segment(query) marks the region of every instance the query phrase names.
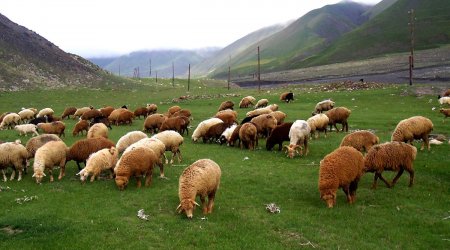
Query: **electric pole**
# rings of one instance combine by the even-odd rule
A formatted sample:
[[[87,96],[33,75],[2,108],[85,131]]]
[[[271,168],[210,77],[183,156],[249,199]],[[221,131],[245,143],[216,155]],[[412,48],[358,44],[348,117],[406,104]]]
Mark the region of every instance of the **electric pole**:
[[[260,48],[258,45],[257,49],[258,61],[258,66],[257,70],[258,70],[257,74],[258,84],[258,89],[259,93],[261,89],[260,72]]]
[[[415,25],[414,20],[415,22],[415,16],[414,9],[411,9],[408,13],[410,16],[410,20],[408,24],[410,28],[410,47],[409,66],[409,85],[412,85],[413,72],[414,64],[414,33]]]

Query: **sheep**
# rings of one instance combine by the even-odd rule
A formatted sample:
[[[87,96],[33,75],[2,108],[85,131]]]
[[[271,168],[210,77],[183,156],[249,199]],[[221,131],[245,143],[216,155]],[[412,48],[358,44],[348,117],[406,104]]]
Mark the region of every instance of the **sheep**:
[[[116,125],[125,124],[133,125],[132,124],[132,122],[135,117],[133,112],[127,110],[119,113],[116,121]]]
[[[277,120],[270,114],[266,114],[268,115],[260,115],[252,119],[251,122],[252,123],[256,126],[257,130],[257,133],[263,136],[263,137],[267,137],[269,136],[271,131],[277,126]]]
[[[17,125],[13,128],[19,133],[20,136],[25,135],[26,137],[28,133],[31,133],[37,136],[40,134],[37,132],[37,128],[36,125],[32,124],[23,124],[21,125]]]
[[[32,158],[34,157],[37,150],[39,148],[45,144],[50,141],[62,141],[57,135],[51,134],[43,134],[29,139],[25,146],[28,153],[28,158]]]
[[[324,157],[320,162],[319,177],[318,185],[320,194],[320,198],[326,202],[328,208],[332,208],[336,204],[337,188],[342,188],[347,198],[347,202],[350,204],[354,203],[356,199],[356,192],[358,185],[358,183],[364,172],[364,158],[361,152],[352,147],[344,146],[336,149],[332,152]]]
[[[294,100],[294,94],[291,92],[285,92],[281,94],[280,97],[280,101],[285,101],[283,102],[289,103],[289,102]]]
[[[223,132],[219,138],[220,145],[222,145],[224,143],[228,142],[237,126],[236,124],[235,124],[230,127],[229,127]]]
[[[232,101],[228,100],[229,101],[225,101],[220,104],[218,111],[227,110],[225,109],[230,109],[232,110],[234,106],[234,103]]]
[[[423,141],[422,145],[420,150],[424,150],[424,146],[427,146],[429,152],[430,150],[430,146],[428,137],[433,129],[433,124],[430,119],[422,116],[414,116],[409,118],[402,120],[398,123],[391,137],[391,141],[409,142],[411,145],[414,139],[422,139]]]
[[[327,128],[329,121],[329,119],[327,115],[323,114],[317,114],[307,119],[307,122],[311,129],[311,134],[310,138],[313,138],[313,134],[316,139],[319,137],[320,131],[323,131],[325,135],[324,135],[326,139],[327,133]],[[317,130],[317,134],[316,132]]]
[[[123,112],[131,112],[124,108],[119,108],[114,110],[113,110],[108,117],[108,120],[112,123],[116,125],[118,125],[119,114]]]
[[[5,170],[7,167],[12,166],[13,170],[9,179],[12,180],[15,178],[16,171],[18,171],[18,181],[22,180],[22,171],[27,168],[28,160],[27,162],[28,157],[28,153],[25,147],[21,143],[19,139],[14,142],[6,142],[0,144],[0,168],[2,172],[3,176],[3,181],[6,182],[7,180]]]
[[[172,130],[168,130],[161,132],[152,136],[152,138],[154,138],[158,139],[162,142],[163,142],[166,148],[166,151],[171,151],[172,153],[172,157],[170,161],[170,164],[172,164],[176,155],[178,156],[178,162],[180,163],[182,159],[180,148],[184,141],[183,137],[177,132]],[[166,165],[168,162],[167,157],[166,159]]]
[[[380,178],[385,183],[387,187],[392,188],[405,170],[410,174],[409,187],[412,187],[414,182],[414,176],[413,161],[415,160],[417,153],[417,148],[404,142],[398,142],[394,141],[376,145],[369,150],[365,157],[365,165],[364,170],[367,172],[375,172],[374,181],[371,189],[376,189],[377,185],[377,179]],[[392,182],[390,183],[385,179],[381,175],[384,170],[396,171],[397,173]]]
[[[347,121],[352,111],[347,108],[343,107],[337,107],[330,110],[329,110],[324,114],[327,115],[329,119],[329,123],[330,131],[332,130],[332,126],[334,126],[336,130],[336,132],[340,132],[339,131],[336,125],[337,123],[342,124],[342,131],[348,132],[348,123]]]
[[[80,162],[83,162],[86,166],[86,161],[90,154],[94,153],[101,149],[108,148],[115,146],[114,142],[108,139],[101,137],[97,137],[99,138],[94,138],[82,139],[75,142],[69,149],[66,160],[67,162],[73,160],[75,161],[79,170],[81,170]]]
[[[301,157],[303,154],[303,145],[305,149],[305,157],[308,153],[308,140],[310,133],[311,129],[306,121],[302,120],[296,120],[292,125],[289,131],[290,144],[289,145],[284,147],[286,149],[287,155],[288,157],[292,159],[295,155],[296,153],[300,155]],[[300,148],[300,151],[298,151],[298,148]]]
[[[247,96],[243,98],[242,98],[239,104],[239,108],[247,108],[252,105],[254,105],[254,102],[257,100],[252,96]]]
[[[103,117],[109,117],[110,115],[114,110],[115,109],[111,106],[108,106],[104,107],[99,109],[99,110],[102,114]]]
[[[127,147],[136,142],[144,138],[148,138],[147,134],[141,131],[131,131],[121,137],[118,141],[116,147],[120,154],[121,153],[127,148]]]
[[[176,209],[178,213],[184,212],[188,218],[192,218],[195,205],[200,206],[194,199],[199,195],[202,206],[203,214],[212,213],[215,196],[220,184],[221,174],[221,169],[219,165],[210,159],[200,159],[195,162],[185,169],[180,176],[179,181],[179,195],[180,203]],[[208,203],[207,205],[204,198],[208,197]]]
[[[203,137],[207,132],[210,127],[214,125],[219,123],[223,123],[223,121],[221,119],[217,118],[210,118],[208,119],[203,121],[199,123],[197,127],[194,131],[191,138],[193,142],[197,142],[199,138]]]
[[[190,122],[188,117],[183,116],[179,116],[177,117],[171,117],[164,120],[159,129],[160,132],[167,130],[174,130],[182,134],[183,134],[186,130],[188,135],[188,126]]]
[[[182,109],[178,111],[177,111],[169,116],[172,117],[179,117],[181,116],[188,117],[190,121],[192,118],[192,114],[190,110],[186,109]]]
[[[206,133],[203,137],[203,141],[205,144],[208,140],[210,142],[213,141],[218,141],[223,132],[230,126],[226,123],[219,123],[210,127]]]
[[[70,119],[70,115],[74,115],[77,110],[77,108],[75,107],[66,107],[63,112],[61,116],[61,119],[63,119],[67,117],[69,119]]]
[[[258,144],[257,129],[255,125],[251,122],[243,124],[239,130],[239,136],[241,143],[240,148],[243,149],[243,147],[247,148],[250,150],[254,150]]]
[[[443,123],[446,119],[446,118],[450,116],[450,108],[446,109],[442,108],[438,111],[444,115]]]
[[[151,149],[143,147],[139,147],[135,149],[130,151],[123,155],[114,170],[116,175],[115,180],[116,185],[119,190],[123,191],[126,187],[129,181],[129,177],[135,176],[137,183],[137,187],[140,188],[141,186],[141,181],[140,177],[145,175],[145,186],[147,187],[151,185],[152,179],[152,173],[154,165],[158,162],[158,158],[155,153]]]
[[[83,113],[80,117],[80,119],[85,120],[90,120],[98,117],[102,117],[103,115],[99,110],[95,109],[90,109]]]
[[[278,125],[282,124],[287,116],[284,112],[280,111],[275,111],[271,113],[269,113],[269,114],[274,117],[277,121],[277,125]]]
[[[262,99],[258,100],[258,101],[255,106],[255,109],[266,107],[268,105],[269,101],[268,99]]]
[[[47,117],[46,116],[44,117],[35,118],[29,121],[28,123],[31,124],[38,125],[36,124],[43,123],[47,123],[48,121]]]
[[[50,141],[45,144],[36,151],[33,167],[34,173],[32,177],[36,179],[36,183],[40,183],[45,175],[44,171],[47,169],[50,175],[50,182],[53,182],[53,178],[52,171],[54,166],[57,165],[60,167],[60,172],[58,178],[60,181],[65,174],[65,169],[66,159],[68,151],[66,144],[62,141]]]
[[[91,120],[90,122],[90,126],[92,126],[94,124],[98,123],[102,123],[106,126],[111,130],[112,129],[111,124],[107,117],[101,116],[102,117],[97,117]]]
[[[176,105],[171,107],[168,109],[168,117],[172,116],[173,114],[181,110],[181,107]]]
[[[49,108],[45,108],[41,110],[40,110],[37,115],[36,117],[38,118],[39,117],[50,116],[54,114],[54,113],[53,109]]]
[[[241,125],[239,125],[235,128],[231,134],[230,138],[227,140],[227,144],[230,146],[234,146],[236,140],[239,140],[238,146],[240,146],[240,140],[239,133],[241,126],[242,128],[242,123]]]
[[[450,105],[450,96],[443,96],[445,97],[440,97],[438,100],[438,101],[440,104],[441,105],[447,104]]]
[[[73,115],[78,118],[79,118],[86,112],[94,108],[91,105],[90,107],[86,107],[78,108],[74,114]]]
[[[149,115],[153,114],[157,112],[157,105],[155,104],[147,104],[146,107],[148,111],[148,115]]]
[[[65,136],[65,131],[64,133],[65,128],[65,124],[63,122],[59,121],[54,121],[56,122],[48,123],[39,123],[37,124],[37,128],[41,130],[45,133],[50,134],[55,134],[59,136],[59,137],[64,136]]]
[[[1,123],[0,124],[0,129],[2,129],[6,127],[8,129],[13,129],[15,125],[18,125],[20,120],[20,116],[16,113],[8,113],[10,114],[5,115]]]
[[[102,149],[90,155],[86,163],[86,167],[81,170],[77,175],[81,176],[80,177],[80,182],[84,183],[90,174],[91,176],[90,182],[94,182],[95,178],[99,176],[102,171],[106,170],[110,170],[110,179],[113,179],[114,168],[118,160],[118,150],[114,147]]]
[[[285,141],[290,141],[289,134],[290,129],[293,123],[292,122],[288,122],[276,126],[269,135],[266,140],[266,148],[269,152],[277,143],[279,146],[278,151],[282,151],[282,143]]]
[[[368,152],[369,149],[373,146],[379,143],[379,139],[376,135],[369,131],[365,130],[360,130],[362,131],[356,131],[352,133],[345,136],[342,140],[340,146],[349,146],[353,147],[359,151],[362,152]]]
[[[254,118],[260,115],[254,115],[252,116],[247,116],[242,120],[240,124],[243,124],[249,122]]]
[[[248,112],[246,114],[247,117],[252,116],[264,114],[268,114],[278,110],[278,105],[276,104],[272,104],[268,106],[263,108],[259,108]]]
[[[328,99],[323,101],[322,101],[316,104],[314,111],[312,113],[313,116],[317,114],[322,113],[322,112],[330,110],[334,108],[335,102],[330,99]]]
[[[444,98],[446,96],[450,96],[450,89],[447,89],[443,94]]]
[[[148,109],[145,107],[139,107],[135,109],[133,113],[134,113],[134,116],[140,119],[140,116],[143,116],[145,119],[148,115]]]
[[[166,147],[164,143],[160,140],[156,138],[144,138],[140,140],[127,147],[123,154],[126,154],[127,152],[139,147],[143,147],[152,149],[159,159],[157,163],[160,169],[160,177],[158,178],[166,178],[164,172],[164,167],[162,159],[166,159],[165,153],[166,149]]]
[[[108,139],[108,129],[106,125],[102,123],[97,123],[93,125],[89,129],[87,133],[87,138],[95,138],[102,137]]]
[[[143,131],[145,132],[152,133],[156,133],[157,131],[161,126],[165,119],[167,119],[167,116],[160,114],[156,113],[158,114],[153,114],[148,116],[145,120],[144,122],[144,126]]]
[[[77,136],[81,131],[82,136],[83,135],[83,131],[86,131],[86,135],[87,134],[89,129],[89,125],[88,121],[84,120],[79,120],[75,125],[73,129],[72,134],[73,136]]]
[[[5,116],[11,113],[12,112],[6,112],[0,115],[0,123],[2,123]]]
[[[20,120],[24,122],[26,122],[34,118],[35,114],[34,111],[33,111],[29,109],[24,109],[19,112],[18,113],[19,117],[20,115]]]
[[[229,112],[225,110],[223,111],[221,111],[214,116],[215,118],[219,118],[220,119],[229,126],[230,126],[237,123],[237,113],[234,112],[236,111],[228,110],[231,112]]]

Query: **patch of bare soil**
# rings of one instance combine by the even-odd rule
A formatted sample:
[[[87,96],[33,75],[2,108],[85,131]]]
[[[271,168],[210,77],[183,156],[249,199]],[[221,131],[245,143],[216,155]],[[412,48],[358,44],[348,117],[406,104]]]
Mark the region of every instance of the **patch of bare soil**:
[[[11,226],[7,226],[0,229],[0,230],[4,232],[5,234],[9,235],[13,235],[18,234],[23,232],[23,230],[18,229],[14,228]]]

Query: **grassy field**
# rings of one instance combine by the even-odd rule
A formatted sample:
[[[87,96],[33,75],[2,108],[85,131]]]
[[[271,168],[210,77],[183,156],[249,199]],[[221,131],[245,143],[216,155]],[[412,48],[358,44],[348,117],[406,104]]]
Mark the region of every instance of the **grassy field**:
[[[282,249],[301,248],[384,249],[450,249],[450,153],[450,145],[446,143],[440,146],[432,145],[431,151],[419,151],[415,162],[416,182],[412,188],[408,187],[409,175],[405,173],[394,188],[390,189],[380,182],[377,190],[370,189],[374,174],[365,174],[358,185],[356,204],[347,205],[343,191],[338,191],[337,206],[330,210],[320,198],[317,184],[320,159],[337,148],[345,134],[332,132],[326,137],[310,142],[310,155],[289,160],[282,152],[265,150],[265,140],[260,139],[258,150],[250,151],[213,144],[193,143],[189,137],[199,122],[214,115],[222,101],[231,100],[237,104],[244,95],[254,95],[257,99],[266,98],[272,103],[277,103],[288,116],[287,121],[308,118],[316,103],[331,96],[338,105],[353,109],[349,122],[350,130],[373,129],[382,142],[390,140],[390,134],[401,119],[416,115],[426,116],[434,122],[434,133],[450,135],[450,122],[443,123],[435,95],[417,95],[414,88],[398,85],[369,90],[323,92],[309,86],[290,86],[297,98],[290,104],[280,103],[278,96],[287,89],[248,90],[226,89],[220,83],[206,84],[202,81],[191,81],[189,99],[176,104],[192,111],[194,118],[190,132],[181,148],[183,162],[164,167],[167,180],[157,178],[160,170],[155,169],[153,183],[149,188],[137,189],[133,178],[125,191],[119,192],[113,180],[102,179],[82,186],[76,176],[77,170],[75,162],[66,164],[66,176],[60,181],[49,183],[48,177],[44,177],[43,184],[37,185],[29,172],[23,181],[0,182],[0,249],[115,249],[119,248],[150,249],[156,248],[169,249]],[[58,115],[68,106],[100,106],[111,105],[117,107],[127,104],[132,109],[150,103],[156,103],[161,114],[174,104],[172,99],[186,94],[186,82],[178,82],[173,88],[170,82],[160,80],[158,86],[145,82],[139,89],[121,90],[60,90],[29,92],[0,93],[0,112],[19,111],[21,107],[53,108]],[[193,219],[174,213],[178,203],[178,178],[184,168],[200,158],[209,158],[217,162],[222,168],[221,186],[217,194],[213,213],[204,217],[197,208]],[[115,142],[128,131],[142,129],[143,119],[138,119],[130,126],[113,127],[109,137]],[[75,120],[65,120],[67,127],[64,141],[69,146],[82,137],[71,136]],[[11,141],[19,138],[15,131],[2,130],[0,140]],[[273,202],[281,208],[281,214],[270,214],[265,209],[265,204]],[[149,216],[148,222],[137,217],[138,209],[144,209]],[[36,199],[18,204],[16,198],[36,197]],[[240,120],[248,110],[238,109]],[[392,179],[395,174],[388,172],[384,176]],[[21,137],[23,144],[29,139]]]

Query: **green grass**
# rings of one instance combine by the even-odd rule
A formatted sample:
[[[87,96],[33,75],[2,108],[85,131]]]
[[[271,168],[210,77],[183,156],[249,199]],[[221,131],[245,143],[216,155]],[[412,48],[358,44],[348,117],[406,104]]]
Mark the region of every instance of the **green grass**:
[[[450,209],[449,189],[450,185],[449,152],[450,145],[432,146],[431,151],[420,151],[415,162],[416,182],[413,188],[407,187],[409,177],[406,172],[393,189],[386,188],[382,182],[376,190],[370,189],[374,174],[366,174],[360,182],[355,205],[347,205],[343,192],[338,192],[337,205],[332,209],[327,209],[325,203],[320,200],[317,186],[319,161],[337,147],[345,134],[332,132],[326,137],[310,142],[310,155],[289,160],[282,152],[265,150],[265,141],[261,139],[257,150],[250,151],[211,144],[193,143],[187,135],[182,146],[183,162],[164,167],[168,180],[157,179],[160,170],[156,169],[151,187],[136,189],[134,178],[125,191],[119,192],[112,180],[100,180],[82,185],[76,177],[77,170],[75,162],[69,162],[66,167],[66,177],[51,184],[46,176],[42,185],[37,185],[28,173],[21,182],[9,181],[0,185],[11,189],[0,192],[0,249],[98,249],[137,248],[190,249],[209,248],[232,249],[285,249],[310,247],[309,242],[317,248],[372,249],[449,249],[450,229],[449,223]],[[287,89],[253,90],[226,90],[224,82],[215,82],[213,88],[202,81],[191,81],[190,99],[177,104],[192,111],[194,118],[190,135],[199,122],[215,114],[220,103],[225,100],[232,100],[237,104],[242,96],[250,94],[258,98],[268,98],[270,102],[279,104],[281,110],[288,114],[287,121],[308,118],[316,103],[331,96],[338,105],[353,109],[349,122],[350,129],[373,129],[383,142],[389,140],[392,131],[400,120],[415,115],[422,115],[431,119],[435,125],[433,133],[449,134],[450,122],[442,123],[442,115],[431,109],[438,106],[435,96],[416,96],[413,88],[394,86],[372,90],[324,92],[309,90],[309,86],[289,86],[297,96],[292,104],[279,103],[278,96]],[[159,112],[165,112],[173,98],[186,94],[186,82],[178,80],[174,89],[168,80],[159,85],[144,81],[145,85],[137,89],[123,90],[64,90],[0,93],[0,112],[17,111],[22,107],[52,107],[58,115],[68,106],[107,105],[120,106],[128,103],[131,109],[150,103],[157,103]],[[178,178],[184,168],[200,158],[209,158],[217,162],[222,168],[221,186],[217,194],[213,213],[204,217],[197,208],[192,221],[174,212],[178,204]],[[142,129],[143,119],[135,120],[132,126],[113,127],[109,136],[115,142],[128,131]],[[65,120],[67,126],[65,142],[69,146],[82,137],[72,137],[71,133],[75,120]],[[281,209],[281,214],[271,214],[265,211],[265,204],[275,202]],[[2,130],[0,140],[11,141],[19,137],[14,131]],[[142,207],[150,216],[149,221],[139,220],[136,214]],[[39,198],[19,205],[14,199],[34,195]],[[240,120],[249,110],[238,109]],[[224,97],[219,94],[240,94],[236,97]],[[388,172],[383,174],[391,180],[395,174]],[[29,138],[21,138],[24,143]]]

